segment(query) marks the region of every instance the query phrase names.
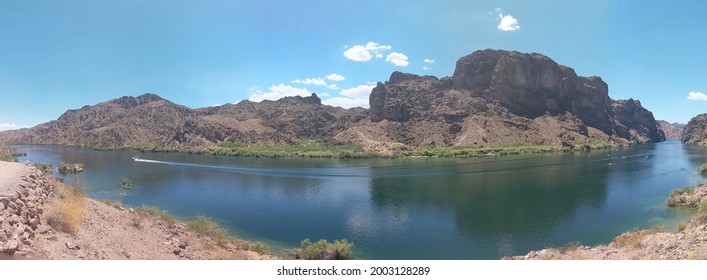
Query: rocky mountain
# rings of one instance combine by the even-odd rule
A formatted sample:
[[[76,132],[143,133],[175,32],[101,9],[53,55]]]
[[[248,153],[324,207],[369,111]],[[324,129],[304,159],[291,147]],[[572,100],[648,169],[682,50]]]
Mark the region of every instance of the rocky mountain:
[[[638,100],[612,100],[608,95],[608,86],[598,77],[579,77],[571,68],[560,65],[543,55],[496,50],[485,50],[475,52],[458,60],[453,76],[439,79],[431,76],[421,76],[394,72],[386,83],[378,83],[370,95],[369,123],[362,123],[341,133],[351,142],[398,142],[415,146],[428,144],[462,146],[485,146],[501,144],[526,143],[560,146],[583,146],[599,143],[657,142],[666,139],[651,112],[642,107]]]
[[[675,122],[673,123],[668,123],[667,121],[659,120],[657,121],[661,129],[665,134],[666,140],[676,140],[680,141],[682,138],[682,132],[685,125],[685,124]]]
[[[449,146],[489,146],[501,144],[540,144],[558,147],[584,147],[605,143],[620,144],[663,141],[665,136],[650,112],[636,100],[613,100],[608,95],[608,86],[598,77],[578,77],[573,69],[558,64],[546,56],[499,50],[481,50],[459,59],[453,76],[441,78],[394,72],[386,83],[378,83],[370,95],[370,109],[357,108],[347,109],[323,105],[315,93],[308,97],[288,97],[275,101],[252,102],[248,101],[216,107],[192,109],[167,101],[154,94],[147,94],[136,97],[125,97],[67,112],[58,119],[32,128],[0,133],[0,141],[17,144],[55,144],[109,148],[132,147],[136,145],[149,145],[166,149],[194,149],[211,146],[227,140],[237,143],[278,145],[299,143],[303,139],[316,139],[330,145],[349,144],[363,144],[366,149],[389,149],[395,147],[430,145]]]
[[[707,145],[707,113],[701,114],[691,119],[685,127],[684,127],[681,140],[685,143],[696,143],[704,145]]]
[[[154,94],[149,93],[136,97],[128,96],[66,112],[59,119],[30,128],[0,133],[0,141],[16,144],[54,144],[106,148],[122,148],[140,146],[151,146],[163,149],[192,149],[206,147],[228,140],[238,143],[259,143],[272,145],[295,144],[302,139],[327,139],[338,128],[346,124],[348,120],[365,111],[361,108],[347,110],[342,108],[323,105],[315,93],[308,97],[287,97],[277,101],[265,101],[258,103],[248,101],[209,108],[193,109],[172,103]]]

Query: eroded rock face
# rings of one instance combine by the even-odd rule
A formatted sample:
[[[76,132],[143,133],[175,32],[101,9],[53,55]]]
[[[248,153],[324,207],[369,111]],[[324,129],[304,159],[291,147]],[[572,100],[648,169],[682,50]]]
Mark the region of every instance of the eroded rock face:
[[[695,143],[700,144],[707,145],[707,113],[705,114],[701,114],[691,119],[685,127],[682,133],[682,142],[687,143]]]
[[[515,115],[532,118],[542,116],[547,112],[552,115],[557,115],[569,112],[579,117],[588,125],[595,127],[605,132],[610,132],[608,109],[610,105],[610,99],[608,95],[608,86],[598,77],[578,77],[573,69],[558,64],[546,56],[535,53],[530,54],[497,50],[484,50],[475,52],[458,60],[455,72],[453,76],[454,88],[473,91],[477,94],[500,102],[501,106],[509,109]]]
[[[612,107],[617,123],[615,127],[616,134],[621,137],[632,141],[645,142],[658,142],[666,140],[664,133],[660,128],[658,124],[655,120],[652,113],[646,109],[642,107],[640,101],[631,99],[627,100],[618,100],[613,102]]]
[[[122,148],[138,146],[152,146],[163,149],[189,149],[212,146],[224,140],[250,144],[257,143],[277,145],[298,143],[301,139],[325,139],[348,123],[351,118],[365,110],[361,108],[348,110],[321,104],[321,100],[316,94],[306,97],[286,97],[276,101],[251,102],[247,101],[208,108],[194,109],[172,103],[153,94],[145,94],[135,97],[128,96],[66,112],[57,120],[42,124],[29,129],[1,132],[0,141],[16,144],[52,144],[106,148]]]
[[[675,122],[673,123],[668,123],[667,121],[659,120],[657,121],[661,129],[664,133],[665,134],[666,140],[676,140],[680,141],[681,139],[683,129],[685,125],[685,124]]]
[[[421,121],[440,123],[436,126],[448,126],[442,133],[448,143],[463,143],[456,134],[467,132],[462,139],[475,139],[469,144],[508,143],[515,141],[539,144],[553,141],[543,136],[533,135],[535,123],[543,129],[550,129],[541,122],[552,120],[554,130],[544,132],[560,138],[562,143],[581,142],[590,135],[586,127],[591,127],[609,136],[617,136],[628,141],[653,142],[663,141],[664,137],[651,113],[636,100],[614,101],[609,97],[607,84],[599,77],[578,77],[573,69],[558,64],[546,56],[536,53],[528,54],[511,51],[493,50],[482,50],[458,59],[454,75],[450,78],[423,77],[395,72],[386,83],[378,83],[370,95],[370,120],[374,122],[385,120],[396,122],[412,122],[412,126]],[[521,135],[505,135],[496,133],[507,128],[517,130]],[[580,134],[570,137],[561,131],[571,127],[579,128],[570,132]],[[476,126],[475,131],[464,130],[465,124]],[[534,120],[532,125],[522,120]]]

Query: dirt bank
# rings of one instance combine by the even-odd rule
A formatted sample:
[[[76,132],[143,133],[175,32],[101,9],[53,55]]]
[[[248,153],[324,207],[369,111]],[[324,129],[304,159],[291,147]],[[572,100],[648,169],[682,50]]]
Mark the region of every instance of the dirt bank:
[[[524,256],[517,256],[506,258],[516,260],[565,260],[580,259],[603,260],[665,259],[670,260],[697,259],[707,259],[707,211],[701,210],[689,221],[678,223],[677,228],[671,231],[658,228],[628,232],[616,237],[610,244],[593,247],[570,244],[562,248],[550,248],[531,252]],[[707,184],[700,184],[689,191],[677,193],[679,197],[678,201],[690,201],[693,208],[699,205],[707,199]]]
[[[256,252],[248,249],[263,250],[249,242],[214,237],[195,233],[187,229],[187,225],[172,218],[139,211],[119,205],[111,206],[87,197],[81,197],[80,202],[63,203],[69,198],[63,196],[61,183],[41,176],[41,172],[27,164],[0,162],[0,186],[4,192],[0,199],[7,202],[0,206],[0,252],[8,255],[12,258],[47,259],[131,259],[154,260],[189,259],[277,259],[277,257]],[[70,220],[58,224],[55,212],[58,205],[81,214],[76,229],[70,230]],[[44,199],[36,194],[45,189],[49,191]],[[35,204],[23,201],[35,201]]]

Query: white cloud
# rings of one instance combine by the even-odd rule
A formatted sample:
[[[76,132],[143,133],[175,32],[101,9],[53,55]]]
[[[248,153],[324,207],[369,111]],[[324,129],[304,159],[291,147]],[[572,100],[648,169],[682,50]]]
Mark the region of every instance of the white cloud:
[[[293,83],[312,85],[321,86],[325,86],[328,88],[332,89],[339,90],[339,87],[335,84],[329,84],[325,81],[327,80],[334,81],[340,81],[345,80],[345,77],[339,74],[333,73],[328,75],[323,78],[319,77],[313,78],[307,78],[303,80],[298,79],[290,81]]]
[[[345,80],[345,77],[341,75],[335,73],[331,73],[333,74],[330,74],[325,77],[327,80],[336,81],[340,81]]]
[[[368,42],[365,46],[361,45],[355,45],[343,52],[344,56],[351,60],[360,62],[369,61],[374,54],[377,58],[381,58],[384,56],[379,52],[391,50],[393,48],[389,45],[381,45],[377,43],[373,42]]]
[[[429,67],[425,66],[423,66],[422,69],[426,71],[430,69]]]
[[[343,90],[339,94],[340,96],[327,99],[322,101],[322,103],[327,105],[343,107],[343,108],[362,107],[367,106],[369,101],[369,96],[371,91],[376,85],[360,85],[356,87]]]
[[[428,58],[424,59],[424,63],[434,63],[435,61],[431,59],[426,59]]]
[[[512,17],[511,15],[507,15],[505,16],[501,13],[499,14],[500,22],[497,28],[500,30],[505,31],[514,31],[519,29],[520,27],[516,18]]]
[[[342,108],[362,107],[368,105],[368,98],[354,98],[338,97],[334,97],[322,101],[322,103],[328,105],[333,106],[344,107]]]
[[[392,63],[397,66],[401,66],[403,67],[408,65],[409,64],[407,56],[401,53],[393,52],[386,57],[386,61],[388,61]]]
[[[327,84],[324,80],[324,78],[318,78],[320,77],[316,78],[309,78],[302,80],[296,79],[298,80],[293,80],[292,83],[299,83],[303,84],[314,85],[323,86]]]
[[[707,95],[701,92],[689,92],[688,95],[687,99],[692,100],[703,101],[707,101]]]
[[[377,43],[372,42],[368,42],[365,49],[376,52],[381,51],[386,51],[391,49],[393,48],[389,45],[381,45]]]
[[[265,92],[257,88],[250,88],[250,97],[248,98],[250,101],[259,102],[265,100],[277,100],[284,97],[289,96],[301,96],[305,97],[311,95],[311,93],[308,89],[304,88],[299,88],[293,87],[289,85],[280,84],[278,85],[274,85],[268,88],[269,92]]]
[[[0,123],[0,131],[13,130],[22,128],[26,128],[26,126],[19,126],[13,123]]]
[[[353,98],[368,98],[372,90],[375,86],[373,85],[359,85],[359,86],[352,88],[346,89],[340,92],[340,95]]]
[[[327,97],[331,95],[327,93],[326,93],[321,93],[317,95],[320,97]]]
[[[364,46],[358,45],[356,45],[351,48],[345,51],[344,54],[345,57],[351,60],[360,62],[369,61],[371,58],[371,54]]]

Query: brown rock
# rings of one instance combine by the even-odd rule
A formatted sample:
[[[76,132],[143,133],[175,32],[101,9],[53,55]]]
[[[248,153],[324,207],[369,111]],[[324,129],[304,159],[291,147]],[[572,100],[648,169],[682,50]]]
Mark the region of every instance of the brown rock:
[[[17,240],[11,240],[6,243],[4,249],[3,247],[3,252],[5,253],[12,254],[16,252],[19,248],[20,244]]]
[[[691,119],[688,123],[684,128],[682,135],[682,142],[687,143],[695,143],[700,144],[707,145],[707,113],[705,114],[701,114]]]
[[[72,243],[71,241],[67,241],[65,244],[66,247],[71,250],[78,250],[81,248],[76,244]]]

